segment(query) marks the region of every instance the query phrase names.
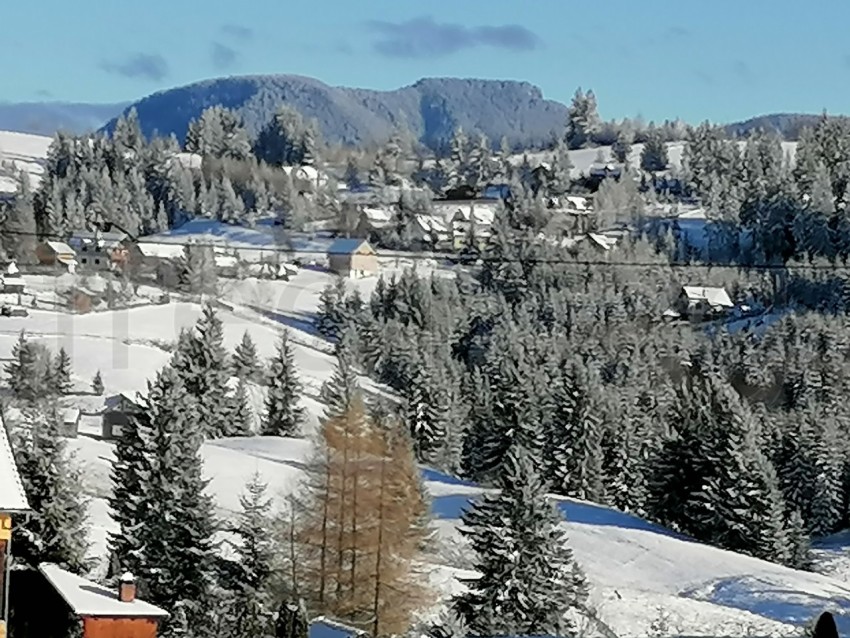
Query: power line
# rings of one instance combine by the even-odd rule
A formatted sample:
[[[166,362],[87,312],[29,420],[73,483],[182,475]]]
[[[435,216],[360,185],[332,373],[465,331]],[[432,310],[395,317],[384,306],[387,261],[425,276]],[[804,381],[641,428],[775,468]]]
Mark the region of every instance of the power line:
[[[528,258],[517,257],[513,258],[491,257],[484,255],[474,257],[456,252],[441,252],[431,253],[420,251],[412,251],[395,254],[377,253],[379,258],[413,261],[455,261],[457,266],[462,266],[464,261],[473,259],[475,263],[506,263],[539,264],[588,267],[617,267],[650,269],[654,268],[687,269],[722,269],[742,271],[835,271],[850,270],[850,263],[845,265],[823,263],[813,264],[796,263],[792,264],[727,264],[698,262],[694,263],[636,261],[600,259],[594,260],[561,257],[543,258],[534,257]],[[320,249],[301,248],[286,246],[286,239],[278,246],[245,244],[237,241],[214,242],[184,241],[148,241],[144,238],[130,240],[132,244],[147,244],[218,249],[225,249],[235,251],[253,251],[263,253],[287,255],[314,255],[327,252],[327,246]],[[29,237],[46,241],[52,239],[65,243],[69,240],[65,235],[43,234],[33,232],[0,230],[0,236]],[[308,238],[304,241],[318,241],[326,238]]]

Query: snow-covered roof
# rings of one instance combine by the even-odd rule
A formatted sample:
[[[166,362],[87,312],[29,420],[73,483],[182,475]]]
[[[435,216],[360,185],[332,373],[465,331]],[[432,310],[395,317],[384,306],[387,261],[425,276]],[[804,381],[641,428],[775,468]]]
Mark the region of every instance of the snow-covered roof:
[[[385,208],[371,207],[364,207],[362,212],[371,225],[384,225],[392,221],[393,217],[393,212]]]
[[[415,218],[417,223],[421,229],[427,232],[444,233],[448,233],[448,227],[444,219],[430,215],[417,215]]]
[[[596,233],[588,233],[587,238],[595,243],[605,250],[610,250],[616,246],[617,242],[616,238]]]
[[[122,602],[118,597],[117,589],[114,591],[65,570],[54,564],[44,563],[38,567],[53,587],[62,597],[77,617],[100,617],[123,618],[130,617],[153,618],[163,618],[168,616],[168,612],[151,604],[138,599],[128,602]]]
[[[68,408],[63,411],[63,423],[68,424],[75,423],[79,420],[81,412],[79,408]]]
[[[25,512],[30,510],[4,424],[0,415],[0,512],[7,513]]]
[[[233,268],[238,266],[239,262],[238,258],[232,255],[214,254],[215,265],[220,268]]]
[[[308,638],[353,638],[359,636],[365,635],[365,632],[336,621],[323,617],[319,617],[310,622],[308,632]]]
[[[7,276],[20,276],[20,272],[18,266],[17,268],[16,262],[12,261],[8,265],[5,271]]]
[[[716,287],[705,287],[683,286],[683,290],[685,294],[690,301],[706,301],[711,307],[733,307],[734,305],[725,289]]]
[[[88,244],[98,242],[107,245],[113,245],[121,242],[129,237],[126,233],[115,231],[109,231],[105,232],[80,230],[73,233],[69,240],[69,243]]]
[[[167,243],[141,242],[137,244],[139,250],[143,257],[166,259],[179,259],[183,257],[184,253],[184,246],[181,244]]]
[[[369,251],[373,252],[371,246],[366,240],[357,238],[338,238],[330,246],[327,251],[328,254],[339,255],[348,255],[353,254],[358,251],[361,247],[365,246]]]
[[[70,255],[74,255],[75,251],[65,242],[47,241],[46,245],[57,254]]]
[[[202,168],[203,158],[200,154],[185,152],[178,152],[173,157],[185,168],[199,170]]]
[[[568,196],[564,197],[567,204],[568,203],[570,207],[578,211],[587,211],[589,208],[589,203],[587,198],[579,196]]]

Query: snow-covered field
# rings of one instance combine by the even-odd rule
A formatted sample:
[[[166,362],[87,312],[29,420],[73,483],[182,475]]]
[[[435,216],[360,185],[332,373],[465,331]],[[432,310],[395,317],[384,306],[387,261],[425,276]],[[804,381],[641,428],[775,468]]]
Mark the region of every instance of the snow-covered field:
[[[48,137],[14,132],[0,131],[0,193],[16,191],[17,175],[20,171],[25,171],[29,174],[33,187],[37,186],[40,181],[43,170],[43,163],[47,155],[47,150],[53,138]]]
[[[620,636],[645,636],[650,624],[663,618],[672,633],[692,635],[778,635],[793,632],[827,607],[839,614],[839,622],[850,630],[850,592],[848,560],[842,538],[819,550],[819,559],[828,575],[799,572],[685,540],[640,519],[589,503],[568,500],[563,502],[570,541],[593,586],[592,601],[601,619]],[[193,325],[201,312],[197,303],[176,303],[75,316],[36,309],[27,318],[0,318],[0,358],[7,357],[20,329],[56,348],[62,344],[72,356],[76,383],[83,391],[98,368],[102,371],[107,395],[144,390],[145,384],[169,358],[168,344],[174,342],[181,328]],[[296,363],[307,388],[304,401],[314,427],[322,408],[316,392],[332,371],[333,361],[321,339],[307,330],[320,293],[331,277],[324,273],[304,269],[289,282],[248,280],[226,284],[222,299],[232,310],[220,309],[226,347],[233,349],[246,329],[251,333],[262,356],[270,356],[280,331],[288,328],[295,344]],[[309,445],[305,440],[260,438],[207,441],[202,450],[210,491],[223,518],[238,509],[238,494],[254,472],[260,473],[275,495],[284,495],[296,485]],[[469,564],[457,531],[458,515],[478,488],[428,470],[424,474],[433,499],[439,551],[429,559],[431,583],[444,598],[460,588],[455,576],[469,575]],[[82,466],[91,503],[91,554],[103,557],[107,532],[113,528],[106,504],[113,445],[96,437],[97,417],[90,417],[78,438],[70,442]],[[104,397],[82,396],[71,399],[90,412],[100,407]],[[350,282],[367,296],[375,279]]]

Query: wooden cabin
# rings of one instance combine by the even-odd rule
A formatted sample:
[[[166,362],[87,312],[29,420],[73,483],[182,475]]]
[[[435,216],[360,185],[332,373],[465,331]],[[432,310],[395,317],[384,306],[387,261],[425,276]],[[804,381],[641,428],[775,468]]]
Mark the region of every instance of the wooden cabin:
[[[72,615],[82,626],[82,638],[156,638],[159,624],[168,614],[165,610],[136,598],[136,583],[131,573],[124,574],[115,590],[110,589],[65,570],[54,564],[46,563],[39,566],[39,570],[54,591],[59,594]]]
[[[137,400],[126,394],[123,393],[111,396],[106,399],[106,408],[102,414],[102,438],[105,440],[112,440],[118,438],[122,435],[122,427],[128,424],[130,417],[141,413],[144,410]]]
[[[327,252],[328,266],[330,271],[342,276],[355,278],[376,275],[379,269],[377,254],[368,241],[361,239],[345,239],[341,238],[334,241]]]
[[[30,510],[22,482],[15,461],[4,423],[0,416],[0,635],[5,637],[9,613],[7,606],[9,598],[9,577],[11,565],[13,526],[13,517],[25,516]]]

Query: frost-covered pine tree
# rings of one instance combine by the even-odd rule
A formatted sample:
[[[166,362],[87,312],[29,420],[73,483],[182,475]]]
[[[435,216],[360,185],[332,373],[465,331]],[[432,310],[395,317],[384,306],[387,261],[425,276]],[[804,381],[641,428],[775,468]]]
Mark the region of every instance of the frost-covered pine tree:
[[[108,501],[111,518],[118,528],[118,532],[110,533],[107,540],[109,549],[112,555],[117,573],[112,576],[128,571],[138,575],[145,560],[143,540],[143,529],[148,518],[150,505],[146,491],[150,476],[151,468],[147,439],[149,432],[144,431],[146,420],[131,416],[122,428],[121,436],[117,439],[115,447],[115,457],[110,472],[112,491]]]
[[[230,563],[225,575],[224,583],[232,598],[233,608],[226,622],[230,634],[234,636],[271,636],[273,628],[273,617],[272,598],[270,588],[273,571],[274,545],[272,533],[271,500],[268,496],[267,484],[263,482],[259,474],[255,472],[239,499],[241,509],[230,530],[238,540],[234,547],[237,559]]]
[[[462,533],[469,540],[475,556],[475,568],[481,576],[463,580],[470,590],[455,597],[452,606],[469,628],[469,636],[578,636],[577,628],[567,616],[568,612],[584,609],[588,593],[586,580],[568,545],[560,512],[546,497],[544,481],[532,456],[520,447],[510,450],[501,471],[499,479],[500,494],[486,495],[464,513]]]
[[[43,344],[28,340],[25,334],[22,330],[12,349],[10,362],[5,366],[8,386],[17,399],[27,402],[36,402],[48,396],[57,394],[53,382],[53,362],[49,352]]]
[[[92,380],[91,387],[93,393],[98,396],[102,396],[105,390],[104,384],[100,370],[97,370]]]
[[[321,391],[321,397],[326,406],[325,411],[325,418],[339,417],[346,413],[356,396],[363,396],[353,361],[354,354],[352,346],[354,339],[353,329],[350,329],[343,333],[342,338],[336,348],[336,358],[337,362],[332,376],[323,385]]]
[[[306,413],[300,403],[302,388],[295,366],[294,353],[289,341],[287,332],[283,331],[279,340],[276,353],[269,364],[268,391],[266,401],[266,410],[262,425],[262,434],[269,436],[295,436],[299,434]]]
[[[600,125],[596,99],[593,91],[582,92],[582,88],[578,88],[569,107],[565,139],[570,149],[580,149],[589,146],[592,142],[593,137],[599,129]]]
[[[594,400],[591,387],[592,379],[581,367],[580,363],[574,361],[564,366],[552,382],[551,411],[546,418],[546,451],[544,455],[548,465],[546,474],[554,491],[560,494],[597,502],[604,502],[603,465],[601,413],[599,403]]]
[[[52,562],[81,575],[87,570],[86,555],[88,547],[88,502],[82,485],[82,474],[60,433],[60,418],[54,406],[25,408],[19,418],[6,417],[10,438],[23,485],[32,513],[17,524],[15,540],[15,560],[34,569],[43,562]]]
[[[223,325],[212,304],[205,304],[202,310],[202,314],[193,331],[187,331],[180,339],[171,364],[179,374],[186,389],[198,402],[199,421],[206,435],[212,437],[225,435],[229,428],[229,421],[233,407],[233,398],[228,388],[229,370],[226,351],[223,344]]]
[[[251,404],[251,400],[246,383],[240,379],[238,383],[232,400],[233,406],[229,421],[229,426],[227,432],[227,436],[248,436],[252,435],[254,431],[255,416]]]
[[[345,280],[339,276],[333,284],[328,284],[320,295],[319,306],[316,316],[316,328],[320,334],[333,341],[339,340],[341,332],[348,321],[348,316],[345,303],[347,293]]]
[[[211,499],[206,492],[207,481],[203,478],[200,451],[203,435],[197,416],[195,401],[174,369],[166,366],[150,385],[139,420],[143,431],[148,433],[146,440],[150,470],[144,483],[145,500],[155,507],[156,515],[140,522],[138,532],[143,550],[143,559],[138,576],[144,593],[149,600],[168,609],[183,608],[189,620],[189,626],[202,627],[204,622],[205,606],[214,583],[213,537],[216,527]]]
[[[72,364],[71,359],[64,347],[61,347],[54,361],[52,379],[55,392],[60,395],[67,395],[72,391],[73,387],[71,376],[71,372]]]
[[[234,376],[245,381],[258,381],[260,377],[260,369],[256,346],[249,332],[246,330],[243,335],[241,342],[236,348],[232,360],[232,367]]]

